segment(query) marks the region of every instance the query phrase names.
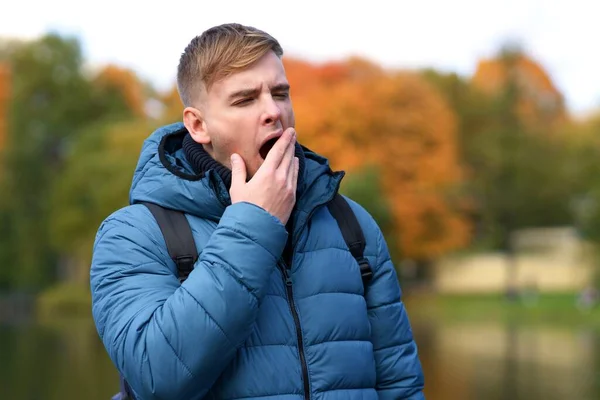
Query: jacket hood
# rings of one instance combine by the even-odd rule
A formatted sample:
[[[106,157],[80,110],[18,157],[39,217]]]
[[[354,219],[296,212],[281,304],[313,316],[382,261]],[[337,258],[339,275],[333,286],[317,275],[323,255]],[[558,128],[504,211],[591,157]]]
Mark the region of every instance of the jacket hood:
[[[209,170],[202,174],[196,174],[186,158],[182,148],[183,139],[188,133],[183,123],[179,122],[158,128],[144,141],[134,174],[129,198],[130,204],[142,202],[152,202],[168,208],[177,209],[196,216],[213,220],[219,220],[226,207],[231,204],[229,193],[222,179],[215,170]],[[302,146],[305,156],[305,167],[302,175],[299,179],[296,209],[301,215],[308,216],[315,207],[330,200],[337,191],[344,172],[332,172],[327,159]]]

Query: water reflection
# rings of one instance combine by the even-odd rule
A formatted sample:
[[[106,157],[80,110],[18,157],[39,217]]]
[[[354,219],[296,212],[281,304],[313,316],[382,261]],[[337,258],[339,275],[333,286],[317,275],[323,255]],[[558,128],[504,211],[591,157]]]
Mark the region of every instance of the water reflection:
[[[428,400],[505,400],[526,399],[530,400],[599,399],[598,372],[600,365],[600,335],[591,329],[579,328],[520,326],[507,323],[444,323],[433,321],[414,321],[414,328],[426,375],[426,396]],[[0,326],[0,399],[18,399],[31,400],[50,399],[73,400],[77,399],[106,400],[117,390],[117,375],[100,342],[89,320],[51,325]]]
[[[0,327],[0,399],[38,400],[45,399],[76,400],[74,399],[107,400],[115,393],[118,386],[118,376],[106,354],[90,321],[72,321],[67,324]]]
[[[421,350],[426,377],[426,396],[428,400],[451,400],[455,399],[474,400],[505,400],[526,399],[531,400],[600,399],[600,391],[597,385],[600,362],[599,335],[594,330],[558,327],[520,326],[508,323],[463,323],[457,324],[417,324],[415,333]]]

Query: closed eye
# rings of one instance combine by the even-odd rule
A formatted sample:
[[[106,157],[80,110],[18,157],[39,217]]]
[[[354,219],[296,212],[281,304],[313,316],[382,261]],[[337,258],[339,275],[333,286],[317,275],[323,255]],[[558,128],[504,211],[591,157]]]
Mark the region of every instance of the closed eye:
[[[253,98],[246,98],[241,100],[240,100],[234,103],[233,105],[236,106],[244,106],[250,104],[253,100]]]

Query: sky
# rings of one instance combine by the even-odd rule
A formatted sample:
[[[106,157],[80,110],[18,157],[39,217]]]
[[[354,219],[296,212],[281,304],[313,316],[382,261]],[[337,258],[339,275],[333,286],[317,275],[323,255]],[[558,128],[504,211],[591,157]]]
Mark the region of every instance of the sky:
[[[285,1],[187,1],[173,0],[157,2],[130,0],[79,1],[59,0],[11,1],[0,10],[0,37],[34,38],[49,31],[55,31],[79,37],[87,60],[93,65],[113,63],[130,68],[162,90],[174,84],[179,56],[190,40],[212,26],[227,22],[237,22],[254,26],[268,32],[279,40],[287,55],[318,62],[361,56],[389,68],[404,69],[430,67],[467,76],[473,73],[479,59],[493,56],[506,41],[521,43],[522,48],[544,67],[565,98],[568,107],[575,115],[585,115],[600,106],[600,24],[598,20],[600,2],[593,0],[373,0],[365,1],[309,0],[293,2]]]

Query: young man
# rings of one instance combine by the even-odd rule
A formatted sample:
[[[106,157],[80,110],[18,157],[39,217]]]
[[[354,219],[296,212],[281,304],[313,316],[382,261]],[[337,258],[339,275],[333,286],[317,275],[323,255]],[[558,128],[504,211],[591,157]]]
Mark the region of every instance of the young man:
[[[96,238],[91,269],[93,314],[100,338],[137,399],[423,399],[423,374],[397,279],[383,236],[371,216],[355,202],[346,199],[365,236],[364,254],[373,276],[364,284],[360,267],[328,205],[335,198],[344,173],[331,171],[326,159],[297,144],[294,115],[279,42],[265,32],[234,23],[212,28],[192,40],[181,57],[177,82],[184,106],[183,122],[163,127],[152,134],[144,144],[130,192],[130,205],[114,213],[102,223]],[[145,202],[185,212],[199,255],[189,276],[181,283],[160,228]]]

